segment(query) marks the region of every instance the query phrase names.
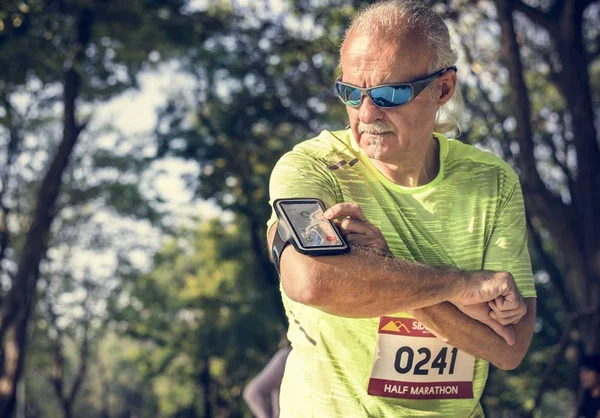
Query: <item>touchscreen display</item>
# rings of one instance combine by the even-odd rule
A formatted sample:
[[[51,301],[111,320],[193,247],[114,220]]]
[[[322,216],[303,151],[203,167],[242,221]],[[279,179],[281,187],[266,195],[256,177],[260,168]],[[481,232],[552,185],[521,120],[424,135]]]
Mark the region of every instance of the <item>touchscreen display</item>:
[[[281,207],[283,210],[304,247],[343,246],[345,246],[329,221],[323,217],[323,211],[318,203],[314,202],[293,202],[282,202]]]

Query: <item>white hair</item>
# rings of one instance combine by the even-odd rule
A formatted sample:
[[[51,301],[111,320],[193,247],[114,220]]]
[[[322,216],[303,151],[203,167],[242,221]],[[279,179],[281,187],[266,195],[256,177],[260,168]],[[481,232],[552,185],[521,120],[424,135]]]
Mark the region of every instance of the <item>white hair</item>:
[[[355,30],[359,33],[386,38],[393,41],[408,33],[422,36],[432,55],[432,61],[429,69],[429,73],[455,65],[458,55],[451,44],[448,28],[440,16],[420,1],[410,0],[385,0],[371,5],[359,12],[353,20],[342,43],[342,48],[350,31]],[[454,93],[450,100],[443,106],[438,109],[435,121],[434,130],[441,133],[456,135],[460,134],[459,120],[462,116],[464,108],[463,99],[458,80]]]

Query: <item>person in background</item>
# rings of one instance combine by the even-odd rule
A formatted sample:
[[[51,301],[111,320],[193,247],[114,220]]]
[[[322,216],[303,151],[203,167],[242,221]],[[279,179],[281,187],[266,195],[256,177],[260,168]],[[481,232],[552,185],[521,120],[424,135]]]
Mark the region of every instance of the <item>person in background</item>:
[[[585,356],[580,367],[579,375],[582,388],[584,389],[582,402],[577,416],[580,418],[600,418],[600,356],[596,355],[597,356]]]
[[[256,418],[275,418],[279,417],[279,394],[281,382],[283,377],[286,360],[292,348],[287,346],[278,350],[261,372],[248,383],[243,392],[243,398],[249,408]]]

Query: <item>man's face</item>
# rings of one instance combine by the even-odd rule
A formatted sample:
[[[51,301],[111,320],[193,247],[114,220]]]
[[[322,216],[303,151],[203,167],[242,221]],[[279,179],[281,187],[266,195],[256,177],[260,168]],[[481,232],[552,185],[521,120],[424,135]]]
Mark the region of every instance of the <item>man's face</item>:
[[[583,366],[580,370],[580,378],[581,384],[584,389],[590,389],[596,387],[600,383],[598,375],[594,370],[589,369]]]
[[[355,140],[368,156],[383,162],[392,163],[399,157],[429,146],[438,104],[429,89],[425,89],[411,102],[398,108],[384,109],[376,107],[370,97],[363,97],[361,104],[358,108],[347,107],[350,125]],[[428,75],[431,57],[428,49],[423,44],[422,40],[410,35],[401,37],[393,42],[383,41],[373,36],[366,36],[352,31],[347,38],[341,55],[342,81],[360,87],[371,87],[383,84],[403,83]],[[440,83],[446,75],[432,83]]]

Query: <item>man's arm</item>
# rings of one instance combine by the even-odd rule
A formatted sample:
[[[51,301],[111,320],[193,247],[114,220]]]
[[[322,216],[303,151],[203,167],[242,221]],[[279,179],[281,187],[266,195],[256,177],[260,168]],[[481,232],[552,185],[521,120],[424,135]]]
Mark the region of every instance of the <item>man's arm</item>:
[[[486,360],[503,370],[511,370],[516,368],[525,356],[532,338],[536,312],[536,298],[526,298],[527,312],[520,321],[511,326],[514,331],[514,344],[510,345],[496,332],[492,328],[503,327],[490,318],[487,325],[466,315],[451,303],[443,303],[428,307],[415,310],[410,313],[421,322],[435,335],[441,340],[475,356]]]
[[[286,295],[294,301],[317,308],[333,315],[348,317],[374,317],[431,306],[446,301],[468,305],[490,301],[500,296],[508,296],[518,292],[511,275],[503,272],[469,272],[450,267],[433,267],[418,263],[385,257],[376,252],[354,246],[350,253],[344,255],[311,257],[299,253],[291,246],[287,246],[281,255],[280,264],[281,282]],[[268,244],[271,249],[276,228],[274,223],[268,234]]]
[[[297,302],[309,305],[338,316],[355,317],[375,317],[405,311],[409,311],[440,339],[460,349],[485,360],[502,369],[509,370],[517,367],[527,352],[532,336],[535,319],[535,298],[526,299],[527,313],[514,325],[503,325],[488,316],[483,323],[463,313],[451,302],[431,302],[443,298],[443,290],[428,290],[432,297],[419,299],[420,288],[412,282],[429,283],[433,282],[428,272],[429,266],[381,256],[367,249],[354,247],[349,255],[310,257],[298,253],[289,245],[281,256],[281,275],[282,285],[288,297]],[[487,272],[459,272],[476,277]],[[269,233],[269,245],[273,240],[274,226]],[[489,311],[488,303],[480,302],[481,307]],[[427,305],[420,308],[406,308],[411,305]],[[319,286],[318,279],[322,273],[325,277]],[[435,269],[442,276],[445,269]],[[410,274],[420,274],[411,279]],[[406,266],[408,270],[402,270],[401,266]],[[445,283],[443,278],[437,283]]]

